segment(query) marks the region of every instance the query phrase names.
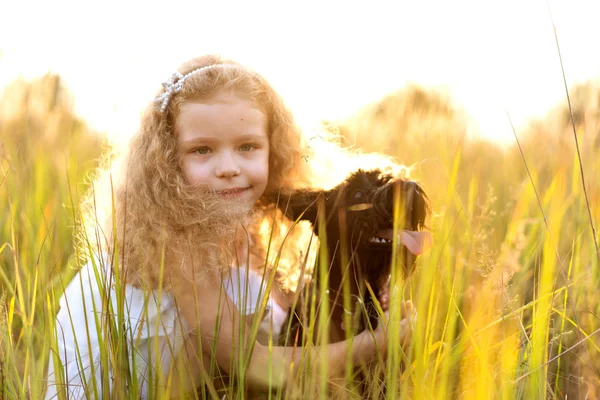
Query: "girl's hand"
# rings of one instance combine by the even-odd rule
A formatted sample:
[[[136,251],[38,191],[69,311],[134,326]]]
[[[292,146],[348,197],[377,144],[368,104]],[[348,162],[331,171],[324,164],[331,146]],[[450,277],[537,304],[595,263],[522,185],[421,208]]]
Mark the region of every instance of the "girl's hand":
[[[378,294],[378,300],[380,304],[383,311],[387,312],[389,308],[389,295],[390,283],[388,282],[385,284],[379,289]]]
[[[410,344],[410,339],[416,322],[417,314],[416,309],[411,301],[406,301],[401,304],[400,314],[401,312],[398,333],[399,331],[399,339],[402,346],[405,347]],[[380,318],[378,325],[374,332],[377,341],[382,343],[380,346],[378,342],[379,349],[384,353],[387,349],[388,334],[389,326],[389,311],[386,310],[383,317]]]

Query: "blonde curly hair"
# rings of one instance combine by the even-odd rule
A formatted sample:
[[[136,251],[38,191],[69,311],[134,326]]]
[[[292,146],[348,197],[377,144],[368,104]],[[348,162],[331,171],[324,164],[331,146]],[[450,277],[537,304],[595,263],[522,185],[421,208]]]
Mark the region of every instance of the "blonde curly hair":
[[[231,250],[222,247],[241,218],[252,218],[252,212],[267,206],[264,200],[278,191],[308,185],[308,167],[302,157],[304,147],[299,129],[282,99],[263,77],[239,64],[213,55],[191,59],[177,70],[183,75],[204,66],[225,64],[227,68],[210,68],[187,78],[181,91],[172,95],[165,109],[161,112],[161,104],[153,102],[145,110],[139,130],[120,159],[99,174],[83,204],[83,216],[85,227],[79,241],[80,247],[114,255],[118,260],[119,270],[124,272],[122,279],[130,284],[155,288],[162,282],[168,287],[168,280],[162,280],[163,276],[174,272],[174,268],[181,269],[177,273],[201,272],[199,264],[204,268],[212,264],[219,264]],[[251,100],[266,117],[268,125],[269,153],[269,179],[265,192],[254,210],[219,198],[203,189],[189,185],[184,179],[177,148],[176,118],[183,103],[210,98],[222,90],[231,91],[241,97]]]

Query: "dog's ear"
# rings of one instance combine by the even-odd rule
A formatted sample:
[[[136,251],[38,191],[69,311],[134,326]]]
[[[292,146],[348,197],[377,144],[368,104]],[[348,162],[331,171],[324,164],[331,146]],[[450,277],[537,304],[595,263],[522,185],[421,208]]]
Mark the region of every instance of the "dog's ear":
[[[407,250],[404,254],[404,277],[406,278],[414,271],[416,259],[422,250],[423,244],[418,241],[425,240],[425,236],[420,232],[425,226],[425,221],[429,212],[428,198],[423,190],[416,182],[410,181],[403,183],[403,188],[405,203],[406,218],[405,227],[407,231],[403,232],[405,245]]]
[[[290,193],[281,193],[277,199],[272,199],[272,201],[291,221],[302,220],[309,220],[313,226],[316,224],[319,198],[324,197],[325,193],[321,190],[301,189],[303,190],[297,190]]]
[[[429,200],[422,187],[415,182],[407,182],[411,185],[407,189],[412,192],[411,199],[408,211],[408,215],[410,218],[410,225],[412,230],[421,230],[425,227],[425,223],[430,211]]]

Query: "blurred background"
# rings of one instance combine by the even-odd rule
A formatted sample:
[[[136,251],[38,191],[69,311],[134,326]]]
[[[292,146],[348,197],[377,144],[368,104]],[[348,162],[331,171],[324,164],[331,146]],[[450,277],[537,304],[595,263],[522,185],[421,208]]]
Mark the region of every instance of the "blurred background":
[[[446,343],[444,375],[437,397],[493,397],[499,393],[579,398],[600,396],[600,348],[597,293],[599,260],[590,223],[600,221],[600,53],[596,50],[600,32],[598,1],[507,1],[491,3],[465,0],[452,2],[263,2],[127,2],[23,1],[0,5],[0,286],[2,293],[1,355],[9,361],[11,378],[23,382],[43,374],[36,349],[47,345],[47,325],[55,299],[48,294],[66,274],[73,251],[72,235],[79,196],[86,190],[90,171],[98,166],[100,153],[124,142],[137,128],[141,111],[178,64],[193,56],[213,52],[236,60],[262,73],[284,97],[309,137],[324,122],[337,130],[343,144],[366,151],[380,151],[413,168],[430,196],[435,215],[431,223],[437,244],[416,275],[416,294],[441,289],[429,309],[430,342],[423,342],[424,352],[436,343]],[[552,23],[556,27],[573,113],[572,126]],[[582,163],[577,158],[573,129],[578,137]],[[472,332],[484,332],[485,344]],[[438,275],[425,272],[433,264]],[[432,363],[423,360],[423,372]],[[470,358],[475,347],[477,362]],[[417,378],[426,381],[427,372]]]

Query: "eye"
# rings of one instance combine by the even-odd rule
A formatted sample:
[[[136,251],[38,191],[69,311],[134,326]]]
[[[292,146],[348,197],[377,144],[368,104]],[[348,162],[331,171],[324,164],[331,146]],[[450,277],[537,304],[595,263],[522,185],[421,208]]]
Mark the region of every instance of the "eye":
[[[210,148],[206,146],[202,146],[202,147],[197,148],[193,151],[196,153],[201,155],[205,155],[211,152],[211,150]]]
[[[239,147],[240,151],[247,152],[251,151],[256,148],[256,146],[252,144],[244,144]]]

